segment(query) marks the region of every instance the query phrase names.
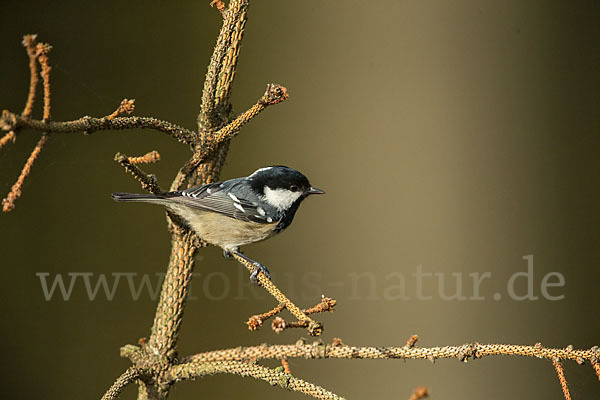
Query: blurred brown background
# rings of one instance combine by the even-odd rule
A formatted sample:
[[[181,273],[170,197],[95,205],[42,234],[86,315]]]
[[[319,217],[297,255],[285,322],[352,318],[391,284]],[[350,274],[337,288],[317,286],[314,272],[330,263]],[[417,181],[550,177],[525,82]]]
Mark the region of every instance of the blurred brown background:
[[[481,341],[586,348],[598,343],[599,217],[598,209],[600,72],[600,10],[597,2],[485,1],[343,1],[261,1],[252,4],[233,97],[238,112],[253,104],[270,81],[287,85],[291,96],[287,103],[270,108],[245,128],[233,145],[222,178],[239,177],[268,164],[288,164],[306,173],[327,195],[305,201],[292,227],[283,235],[246,248],[247,254],[269,266],[275,281],[303,306],[317,303],[321,292],[338,300],[337,312],[319,318],[326,324],[325,342],[340,336],[345,343],[359,345],[402,345],[410,334],[419,333],[423,347]],[[135,284],[147,273],[155,286],[156,274],[165,270],[170,248],[162,210],[151,206],[115,204],[108,195],[114,191],[140,191],[139,185],[111,159],[117,151],[134,155],[157,149],[163,160],[148,168],[165,188],[189,154],[186,148],[160,132],[140,131],[53,136],[37,162],[14,212],[0,216],[2,355],[4,394],[12,398],[98,398],[129,363],[118,356],[119,347],[148,335],[156,304],[145,289],[134,302],[124,276],[110,302],[102,290],[91,302],[80,275],[67,302],[58,292],[47,302],[37,273],[49,273],[49,283],[59,274],[69,283],[69,273],[91,273],[94,286],[99,274],[130,273]],[[154,116],[194,128],[206,66],[220,26],[220,15],[204,1],[57,2],[3,1],[0,74],[0,107],[22,111],[28,83],[27,59],[20,43],[23,34],[34,33],[52,45],[53,119],[62,120],[110,114],[124,97],[136,99],[136,116]],[[293,373],[350,398],[407,398],[415,386],[427,385],[436,399],[562,399],[560,386],[550,363],[539,359],[487,358],[462,365],[456,360],[425,361],[291,360]],[[251,334],[241,322],[275,304],[261,289],[248,286],[247,274],[213,247],[201,252],[180,337],[180,354],[265,342],[294,343],[305,331],[287,331],[277,337],[269,328]],[[172,399],[243,397],[304,398],[258,381],[231,376],[217,376],[175,386]],[[0,190],[5,196],[40,134],[23,130],[16,142],[0,150]],[[420,264],[424,272],[445,274],[444,289],[450,294],[456,291],[453,273],[461,273],[463,294],[473,296],[471,273],[492,273],[479,290],[485,300],[442,300],[438,278],[427,278],[422,291],[433,299],[417,300],[414,274]],[[534,288],[538,301],[515,301],[506,294],[509,277],[527,266],[523,256],[534,254]],[[590,367],[568,362],[565,370],[575,399],[598,397],[600,386]],[[563,274],[566,286],[550,289],[551,295],[565,295],[561,301],[544,300],[539,289],[543,276],[551,271]],[[398,272],[405,276],[407,300],[397,299]],[[136,391],[129,387],[122,398],[135,399]],[[523,279],[515,287],[519,294],[527,289]]]

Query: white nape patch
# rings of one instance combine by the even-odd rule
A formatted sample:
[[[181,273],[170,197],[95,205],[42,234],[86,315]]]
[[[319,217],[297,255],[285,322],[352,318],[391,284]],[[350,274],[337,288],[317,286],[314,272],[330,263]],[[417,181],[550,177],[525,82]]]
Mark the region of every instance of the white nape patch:
[[[232,193],[228,193],[228,195],[233,201],[238,203],[240,202],[238,198],[234,195]]]
[[[259,215],[264,217],[266,215],[265,211],[262,207],[258,207],[257,210],[257,211]]]
[[[244,212],[245,212],[245,211],[241,204],[235,202],[233,203],[235,207],[236,208],[241,211]]]
[[[280,188],[276,189],[272,189],[265,185],[263,200],[271,205],[281,211],[286,210],[303,194],[299,191],[293,192],[287,189]]]
[[[252,178],[253,177],[257,174],[261,172],[269,170],[274,167],[262,167],[264,168],[260,168],[255,171],[250,175],[249,174],[248,178]]]

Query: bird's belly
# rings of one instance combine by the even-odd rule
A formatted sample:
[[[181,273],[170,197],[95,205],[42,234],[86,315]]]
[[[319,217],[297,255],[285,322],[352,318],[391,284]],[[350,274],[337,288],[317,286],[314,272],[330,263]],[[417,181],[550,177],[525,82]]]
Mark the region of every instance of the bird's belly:
[[[242,221],[222,215],[217,213],[194,210],[194,214],[188,215],[185,218],[191,227],[201,238],[210,243],[228,250],[234,250],[241,246],[263,240],[273,235],[277,223],[266,224]]]

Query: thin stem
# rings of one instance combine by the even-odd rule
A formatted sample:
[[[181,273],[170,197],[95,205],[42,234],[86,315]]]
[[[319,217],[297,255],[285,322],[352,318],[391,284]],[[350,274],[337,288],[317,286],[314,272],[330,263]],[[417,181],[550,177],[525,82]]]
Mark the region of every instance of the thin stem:
[[[226,361],[224,362],[190,363],[177,365],[171,368],[168,375],[173,382],[198,378],[199,377],[221,373],[226,373],[263,380],[274,386],[279,386],[285,389],[302,393],[318,399],[335,400],[343,398],[321,387],[292,376],[293,375],[283,372],[283,368],[273,369],[247,362]]]
[[[6,198],[2,200],[2,208],[3,212],[8,212],[14,209],[15,205],[14,204],[17,199],[22,195],[22,186],[26,178],[30,173],[34,163],[41,152],[42,149],[48,139],[48,135],[44,133],[32,151],[21,172],[17,180],[12,187]]]
[[[142,170],[136,164],[144,162],[156,162],[160,157],[157,152],[153,152],[141,157],[129,157],[124,154],[118,153],[115,156],[114,160],[120,164],[125,170],[133,175],[133,177],[141,183],[143,189],[154,194],[160,194],[162,191],[158,184],[156,177],[154,175],[146,173]]]
[[[35,100],[37,84],[38,84],[39,80],[37,69],[37,60],[36,41],[37,35],[32,34],[30,35],[25,35],[22,42],[29,58],[30,80],[29,90],[25,106],[22,115],[25,117],[29,117],[32,113]]]
[[[117,399],[126,386],[135,381],[140,375],[139,370],[134,367],[130,367],[114,382],[102,398],[102,400],[112,400]]]
[[[322,332],[323,328],[321,324],[313,320],[309,317],[285,295],[278,289],[272,281],[261,272],[259,272],[257,278],[259,282],[280,304],[284,304],[285,306],[299,321],[306,322],[309,333],[313,336],[319,336]],[[250,262],[242,257],[233,253],[233,257],[240,263],[246,267],[251,274],[257,268]]]
[[[559,358],[555,356],[552,360],[553,364],[559,380],[563,393],[565,400],[571,400],[571,396],[568,387],[567,382],[562,365]]]

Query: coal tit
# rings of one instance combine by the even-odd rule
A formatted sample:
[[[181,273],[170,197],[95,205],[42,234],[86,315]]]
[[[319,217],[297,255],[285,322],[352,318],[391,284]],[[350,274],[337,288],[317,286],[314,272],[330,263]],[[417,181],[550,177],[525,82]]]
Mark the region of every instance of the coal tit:
[[[301,202],[310,195],[325,192],[311,186],[308,179],[300,172],[286,166],[271,166],[258,169],[249,176],[195,187],[181,191],[169,192],[158,195],[148,194],[113,193],[112,198],[117,201],[134,201],[161,204],[183,218],[198,235],[207,242],[222,248],[225,254],[234,254],[252,263],[256,268],[250,279],[255,283],[259,269],[270,277],[268,270],[261,264],[243,255],[239,250],[241,246],[266,239],[284,230],[290,225]]]

